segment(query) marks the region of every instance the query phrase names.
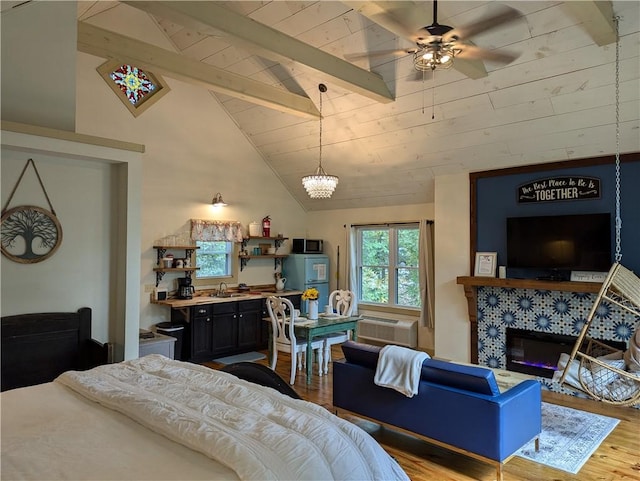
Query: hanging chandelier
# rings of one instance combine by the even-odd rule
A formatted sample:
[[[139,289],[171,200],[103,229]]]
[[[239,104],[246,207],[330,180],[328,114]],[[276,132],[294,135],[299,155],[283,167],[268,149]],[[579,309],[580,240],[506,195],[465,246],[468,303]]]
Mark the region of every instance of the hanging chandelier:
[[[325,84],[319,84],[320,98],[320,108],[319,163],[317,168],[314,174],[309,175],[302,177],[302,183],[310,198],[330,198],[336,188],[339,180],[337,176],[330,175],[325,172],[322,166],[322,94],[328,90]]]

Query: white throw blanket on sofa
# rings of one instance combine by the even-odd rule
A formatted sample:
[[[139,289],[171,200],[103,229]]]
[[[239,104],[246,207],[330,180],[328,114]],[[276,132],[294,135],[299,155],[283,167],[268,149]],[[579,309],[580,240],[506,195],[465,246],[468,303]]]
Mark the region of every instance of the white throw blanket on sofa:
[[[242,480],[409,480],[396,462],[365,432],[355,425],[332,414],[322,407],[305,401],[292,399],[275,391],[202,366],[176,361],[157,355],[150,355],[139,359],[99,367],[89,371],[64,373],[57,380],[85,397],[126,415],[150,429],[222,463],[233,469]]]
[[[412,397],[418,393],[418,389],[423,361],[430,356],[426,353],[399,346],[391,345],[387,345],[380,350],[378,362],[374,379],[374,384],[384,387],[395,389],[408,397]]]

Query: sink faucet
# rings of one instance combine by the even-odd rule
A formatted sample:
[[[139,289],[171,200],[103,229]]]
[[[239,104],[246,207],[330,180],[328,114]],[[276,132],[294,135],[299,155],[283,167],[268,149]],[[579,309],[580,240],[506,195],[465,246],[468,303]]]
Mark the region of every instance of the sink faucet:
[[[218,293],[218,295],[224,295],[226,292],[228,286],[227,285],[225,282],[221,282],[219,286]]]

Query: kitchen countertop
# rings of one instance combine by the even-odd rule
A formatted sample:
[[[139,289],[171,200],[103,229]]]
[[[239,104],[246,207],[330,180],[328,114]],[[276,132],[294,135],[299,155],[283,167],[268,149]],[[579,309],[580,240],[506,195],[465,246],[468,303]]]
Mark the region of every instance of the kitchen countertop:
[[[168,306],[172,308],[182,308],[205,304],[212,304],[243,301],[248,300],[263,299],[273,295],[282,295],[287,296],[292,295],[303,294],[300,290],[287,289],[278,292],[274,289],[256,290],[251,290],[247,292],[236,292],[229,288],[229,292],[234,297],[219,297],[211,296],[209,291],[197,292],[192,299],[182,299],[172,298],[160,301],[152,300],[151,303]]]

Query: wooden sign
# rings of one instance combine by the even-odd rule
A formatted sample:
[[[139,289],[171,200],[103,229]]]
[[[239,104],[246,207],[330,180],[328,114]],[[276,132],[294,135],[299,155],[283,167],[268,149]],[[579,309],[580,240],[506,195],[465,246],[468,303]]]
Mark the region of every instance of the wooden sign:
[[[517,193],[518,199],[518,203],[527,203],[548,202],[595,199],[600,198],[601,192],[601,183],[599,178],[580,176],[557,176],[538,180],[520,185]]]

